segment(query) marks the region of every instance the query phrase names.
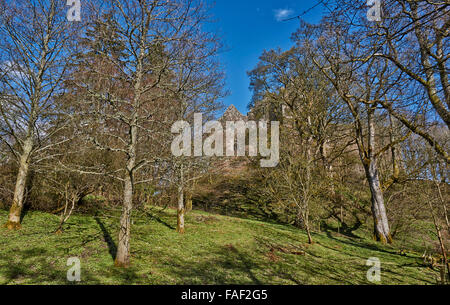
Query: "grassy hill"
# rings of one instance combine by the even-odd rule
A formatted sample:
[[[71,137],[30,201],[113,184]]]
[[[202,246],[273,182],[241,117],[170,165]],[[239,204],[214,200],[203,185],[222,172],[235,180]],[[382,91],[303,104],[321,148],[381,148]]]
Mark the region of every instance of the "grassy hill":
[[[435,284],[439,273],[423,265],[419,253],[409,253],[402,257],[395,246],[382,246],[368,239],[347,237],[333,232],[314,234],[315,244],[308,246],[306,233],[293,227],[259,221],[215,215],[194,211],[187,216],[187,233],[183,236],[175,232],[176,219],[174,210],[153,209],[148,214],[135,212],[132,230],[132,267],[123,271],[113,267],[113,257],[117,240],[118,216],[72,216],[68,222],[64,233],[59,235],[52,233],[58,224],[58,216],[39,212],[28,212],[23,219],[23,229],[15,232],[0,228],[0,284],[70,284],[66,279],[68,257],[78,257],[81,261],[81,284],[370,284],[365,277],[369,267],[365,264],[369,257],[378,257],[381,261],[381,284]],[[7,218],[7,211],[0,210],[0,218],[3,223]]]

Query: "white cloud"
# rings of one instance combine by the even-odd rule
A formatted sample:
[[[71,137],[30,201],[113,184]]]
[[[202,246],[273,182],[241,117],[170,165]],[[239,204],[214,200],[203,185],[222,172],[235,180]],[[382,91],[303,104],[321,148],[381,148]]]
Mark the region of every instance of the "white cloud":
[[[25,74],[22,72],[25,70],[22,65],[19,64],[11,61],[5,61],[2,63],[0,63],[0,75],[4,76],[8,76],[12,78],[24,78]]]
[[[285,9],[278,9],[274,10],[274,16],[277,21],[281,21],[289,17],[293,14],[294,11],[291,9],[287,9],[287,8]]]

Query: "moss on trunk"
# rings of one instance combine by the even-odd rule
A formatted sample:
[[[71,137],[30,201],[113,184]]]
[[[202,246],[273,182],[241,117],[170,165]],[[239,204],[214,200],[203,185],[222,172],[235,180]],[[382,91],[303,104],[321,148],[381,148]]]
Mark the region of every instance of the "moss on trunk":
[[[121,262],[116,259],[114,262],[114,266],[118,268],[127,268],[131,265],[130,264],[129,262]]]
[[[9,230],[16,230],[21,229],[21,224],[19,222],[15,222],[9,221],[5,224],[4,223],[4,227],[8,229]]]
[[[21,214],[22,210],[22,207],[18,205],[18,204],[14,202],[10,209],[9,214],[9,218],[7,222],[4,226],[6,228],[10,230],[16,230],[21,228],[20,219]]]

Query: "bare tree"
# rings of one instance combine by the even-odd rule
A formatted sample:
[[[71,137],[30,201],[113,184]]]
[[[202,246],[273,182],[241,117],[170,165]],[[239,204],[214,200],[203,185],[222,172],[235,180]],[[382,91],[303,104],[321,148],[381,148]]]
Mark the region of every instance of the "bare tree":
[[[87,137],[96,149],[114,153],[120,160],[117,168],[108,170],[108,174],[123,183],[123,208],[120,222],[119,239],[115,266],[126,267],[130,262],[131,217],[136,184],[149,182],[150,168],[161,167],[168,159],[170,144],[169,137],[172,123],[179,117],[174,109],[179,109],[179,103],[185,102],[190,82],[198,76],[195,70],[183,72],[183,78],[178,77],[180,67],[188,68],[197,64],[202,60],[206,61],[212,53],[202,52],[210,47],[210,37],[203,33],[201,26],[206,17],[204,5],[199,1],[190,0],[182,1],[137,0],[129,1],[112,0],[109,4],[108,10],[95,13],[101,18],[94,18],[86,42],[88,46],[74,81],[77,85],[77,90],[84,98],[81,108],[80,127],[85,130]],[[203,87],[202,91],[207,92],[207,88]]]
[[[346,0],[331,1],[336,15],[344,16],[335,25],[358,27],[363,30],[365,37],[359,37],[364,41],[372,41],[365,45],[367,60],[371,57],[378,57],[384,59],[397,70],[396,76],[388,80],[388,85],[396,87],[399,93],[396,98],[391,98],[387,100],[380,100],[380,105],[390,112],[392,116],[413,132],[421,137],[448,163],[450,162],[448,140],[443,142],[429,131],[435,126],[439,126],[449,139],[450,112],[449,57],[450,8],[448,1],[408,0],[393,0],[383,1],[381,22],[366,22],[365,15],[368,9],[364,4]]]
[[[365,37],[359,29],[340,24],[341,16],[332,14],[326,22],[316,27],[308,27],[307,25],[296,34],[299,44],[309,48],[308,53],[317,67],[333,85],[337,93],[344,102],[353,118],[354,130],[354,137],[370,189],[372,200],[372,211],[374,222],[374,235],[376,239],[384,243],[392,241],[383,195],[383,189],[379,171],[378,162],[380,155],[405,139],[408,134],[380,148],[376,141],[377,131],[377,111],[381,102],[391,96],[390,87],[385,83],[394,73],[385,62],[367,56],[366,44],[372,43],[370,37],[362,40],[361,35]]]
[[[261,56],[257,67],[249,73],[254,94],[251,105],[253,114],[258,116],[260,113],[275,117],[282,121],[282,160],[277,168],[268,177],[270,196],[274,197],[279,206],[284,204],[286,209],[295,215],[295,223],[306,229],[310,243],[312,243],[310,220],[311,205],[316,198],[319,185],[325,179],[318,179],[317,173],[322,169],[331,179],[333,175],[333,163],[350,143],[346,142],[342,135],[344,129],[342,121],[345,114],[343,105],[335,93],[332,85],[321,73],[307,57],[301,47],[294,47],[285,52],[274,50],[266,52]]]
[[[194,140],[198,142],[204,140],[203,133],[204,121],[213,119],[218,110],[223,106],[218,100],[226,94],[223,89],[224,85],[224,75],[220,65],[215,57],[221,46],[218,38],[214,35],[197,30],[191,33],[190,41],[182,39],[178,45],[178,64],[173,70],[173,86],[169,88],[170,94],[178,102],[175,110],[177,121],[185,121],[191,123]],[[178,194],[177,207],[177,231],[182,234],[185,232],[186,193],[188,188],[205,174],[210,164],[208,157],[203,156],[202,141],[199,148],[198,144],[196,149],[191,145],[189,155],[175,156],[170,156],[171,168],[170,183],[176,185]],[[195,122],[196,115],[200,122]],[[191,40],[200,44],[192,44]]]
[[[393,0],[387,1],[384,5],[382,22],[376,24],[379,36],[381,36],[380,43],[375,46],[375,56],[379,56],[388,60],[402,72],[402,78],[405,82],[405,86],[411,87],[416,85],[420,91],[424,92],[426,97],[422,108],[429,104],[434,113],[446,124],[447,137],[449,136],[448,129],[450,125],[450,86],[448,77],[449,71],[449,40],[450,24],[449,3],[438,1],[419,1]],[[404,110],[410,101],[400,100],[393,103],[383,103],[382,105],[395,117],[414,132],[423,137],[447,163],[450,163],[450,157],[448,153],[448,147],[431,133],[429,127],[420,125],[412,118],[404,114]]]
[[[2,38],[0,44],[0,90],[1,94],[0,107],[0,140],[6,144],[17,163],[18,169],[13,200],[6,227],[10,229],[19,228],[21,213],[23,206],[29,169],[40,161],[51,157],[46,153],[48,149],[68,140],[67,138],[60,138],[55,142],[55,136],[65,125],[65,120],[61,119],[61,115],[55,102],[55,97],[61,93],[61,85],[69,69],[73,52],[74,38],[78,33],[78,25],[67,21],[65,3],[56,0],[46,1],[9,1],[0,3],[0,34]]]

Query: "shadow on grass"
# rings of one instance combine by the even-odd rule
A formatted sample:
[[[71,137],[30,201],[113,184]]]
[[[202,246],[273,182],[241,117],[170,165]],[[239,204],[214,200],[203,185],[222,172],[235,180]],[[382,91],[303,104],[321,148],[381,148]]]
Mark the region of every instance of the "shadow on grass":
[[[29,206],[25,205],[22,210],[21,212],[20,219],[20,223],[22,223],[24,218],[28,213],[29,208],[27,207]]]
[[[86,282],[93,283],[98,283],[98,280],[83,269],[81,275],[81,282],[71,282],[67,280],[67,271],[72,267],[66,265],[66,257],[56,258],[44,248],[36,247],[31,249],[21,250],[15,250],[13,254],[0,254],[0,284],[40,284],[44,283],[51,284],[64,284],[68,285]]]
[[[242,177],[228,177],[222,176],[213,184],[209,185],[206,191],[195,194],[192,199],[192,204],[195,209],[202,210],[206,212],[239,218],[258,220],[276,224],[283,224],[278,214],[265,208],[267,201],[259,192],[255,191],[254,183],[249,183],[249,180]]]
[[[324,231],[329,239],[334,240],[339,243],[343,243],[351,246],[363,248],[373,251],[380,252],[392,255],[396,255],[395,251],[389,251],[383,248],[384,246],[380,244],[380,245],[369,243],[365,240],[362,238],[357,236],[356,238],[350,235],[342,233],[341,234],[343,238],[339,239],[334,236],[330,233],[334,231],[337,235],[337,230],[331,227],[327,227],[330,228]],[[356,241],[352,240],[355,239]]]
[[[272,282],[274,277],[280,279],[286,284],[300,285],[304,284],[298,277],[293,266],[288,263],[281,262],[274,262],[264,258],[267,253],[263,248],[250,253],[240,247],[236,247],[231,244],[227,244],[218,248],[213,251],[209,251],[208,255],[210,258],[190,264],[190,263],[179,258],[173,259],[170,263],[172,268],[169,272],[173,277],[182,279],[182,282],[176,284],[192,284],[196,285],[201,284],[206,285],[210,284],[223,285],[263,285]]]
[[[154,220],[163,225],[172,230],[175,230],[175,227],[174,227],[168,223],[164,221],[161,217],[148,211],[143,212],[152,220]],[[155,212],[158,213],[160,212]]]
[[[392,251],[382,248],[385,246],[374,244],[368,243],[362,240],[357,242],[352,240],[346,239],[338,239],[332,236],[328,236],[332,239],[336,240],[336,242],[346,244],[353,247],[358,248],[363,248],[367,250],[376,252],[369,254],[376,257],[380,255],[376,253],[377,252],[388,256],[380,257],[384,268],[382,269],[384,273],[389,273],[393,279],[396,275],[399,278],[403,278],[407,277],[413,280],[420,282],[425,282],[429,284],[436,284],[432,280],[428,280],[425,278],[419,277],[408,271],[405,267],[412,267],[422,269],[426,269],[425,267],[418,265],[416,257],[403,258],[401,259],[407,260],[411,260],[411,262],[403,262],[397,261],[396,257],[399,257],[399,254],[393,249]],[[361,254],[358,255],[355,251],[350,254],[355,257],[359,257],[359,258],[364,261],[369,258]],[[363,271],[367,269],[366,266],[358,267]],[[397,272],[393,271],[394,268],[402,271]],[[326,246],[322,244],[322,246],[331,249],[336,250]]]
[[[177,278],[182,279],[181,284],[222,284],[261,285],[263,282],[255,275],[254,270],[259,269],[258,265],[246,254],[240,251],[230,244],[222,248],[210,253],[211,259],[204,261],[191,264],[179,258],[175,258],[170,262],[171,268],[169,272]]]
[[[357,230],[362,226],[362,222],[357,222],[357,223],[350,227],[345,223],[341,223],[341,227],[338,233],[338,229],[331,226],[325,222],[322,222],[322,227],[326,233],[328,237],[331,237],[331,232],[333,232],[337,234],[341,234],[351,238],[358,239],[363,239],[359,236],[354,234],[353,232]]]
[[[108,246],[109,252],[109,253],[114,261],[115,260],[117,252],[117,247],[111,236],[108,231],[104,225],[98,217],[96,217],[94,218],[97,223],[102,231],[103,237]]]

